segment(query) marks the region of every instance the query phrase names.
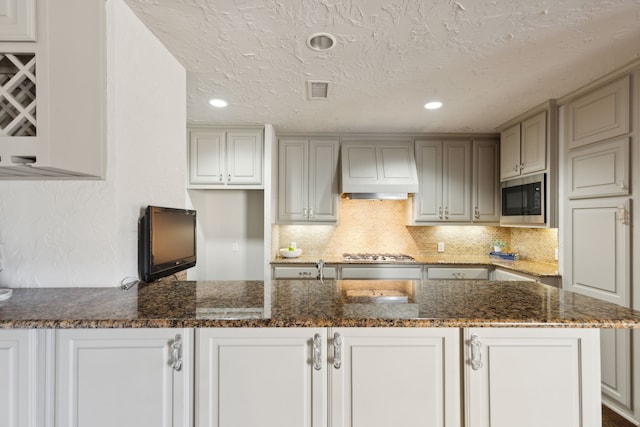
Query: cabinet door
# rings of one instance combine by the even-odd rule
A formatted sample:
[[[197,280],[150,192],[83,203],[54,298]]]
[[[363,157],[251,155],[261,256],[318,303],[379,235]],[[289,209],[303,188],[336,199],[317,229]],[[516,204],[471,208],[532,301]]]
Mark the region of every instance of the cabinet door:
[[[571,201],[567,205],[568,218],[566,222],[565,261],[563,280],[568,290],[580,293],[625,306],[630,305],[630,281],[631,253],[630,242],[631,228],[628,222],[631,203],[629,199],[612,198],[610,199]]]
[[[262,184],[263,156],[263,140],[261,131],[237,131],[228,131],[226,135],[226,151],[227,173],[226,179],[228,185],[255,185],[259,186]]]
[[[498,142],[494,140],[475,140],[473,143],[473,165],[472,190],[473,222],[499,222],[500,216],[499,170],[498,157]]]
[[[308,177],[308,153],[309,147],[308,140],[304,139],[280,139],[278,151],[278,217],[280,221],[306,221],[308,216],[308,190],[309,186]]]
[[[393,141],[388,143],[381,143],[377,145],[378,171],[379,181],[382,186],[388,184],[394,186],[398,184],[411,184],[415,185],[416,179],[416,174],[414,148],[412,141]],[[415,191],[419,190],[416,185]],[[383,188],[382,192],[386,191]]]
[[[467,427],[538,427],[542,426],[583,427],[601,427],[600,371],[599,358],[599,331],[595,329],[564,329],[473,328],[465,330],[465,418]]]
[[[460,221],[465,222],[471,220],[471,145],[470,141],[445,141],[443,144],[443,188],[442,192],[443,196],[443,213],[445,221]]]
[[[520,174],[520,142],[521,138],[520,129],[520,124],[517,124],[501,132],[500,141],[500,176],[501,180],[519,176]]]
[[[338,218],[338,203],[339,199],[338,190],[338,179],[337,174],[339,150],[339,144],[338,140],[319,140],[313,139],[309,141],[309,155],[308,210],[309,220],[320,222],[335,222]]]
[[[631,330],[627,329],[600,329],[601,349],[601,373],[603,400],[609,402],[613,402],[613,405],[622,408],[628,412],[632,412],[632,363]]]
[[[443,157],[442,150],[443,145],[442,141],[416,141],[415,145],[417,166],[418,170],[419,193],[415,194],[413,202],[414,206],[414,220],[418,222],[425,221],[440,221],[443,217],[442,192],[442,161]]]
[[[36,13],[35,0],[0,0],[0,9],[3,13],[0,16],[0,42],[17,41],[36,41]]]
[[[392,426],[415,427],[454,427],[461,426],[459,329],[455,328],[338,328],[329,330],[332,343],[332,354],[329,358],[331,374],[331,427],[385,427]]]
[[[609,196],[623,196],[629,194],[629,137],[624,137],[614,140],[594,144],[569,151],[567,155],[568,169],[568,198],[604,197]]]
[[[521,129],[520,174],[525,175],[537,172],[544,171],[546,167],[546,150],[547,136],[546,131],[547,127],[546,118],[546,111],[544,111],[522,122]]]
[[[191,399],[192,355],[192,330],[184,329],[72,329],[56,331],[56,425],[80,427],[130,427],[187,426],[192,425],[192,414],[188,403]],[[180,359],[184,362],[180,370],[171,366]],[[172,346],[181,343],[181,348],[172,352]]]
[[[38,356],[44,355],[44,331],[34,330],[7,329],[0,331],[0,425],[8,427],[34,427],[43,425],[41,409],[42,396],[39,390],[44,390],[44,384],[42,358]]]
[[[197,329],[198,348],[196,363],[196,405],[197,423],[198,427],[267,426],[290,427],[321,427],[327,425],[327,398],[326,328],[237,328]],[[318,346],[319,355],[314,361],[314,340]]]
[[[567,106],[568,148],[574,148],[595,142],[600,141],[629,133],[630,119],[630,76],[626,75],[610,84],[589,93],[571,102]]]
[[[189,159],[189,180],[191,184],[225,185],[225,167],[224,163],[226,134],[222,131],[198,130],[193,130],[190,132]]]

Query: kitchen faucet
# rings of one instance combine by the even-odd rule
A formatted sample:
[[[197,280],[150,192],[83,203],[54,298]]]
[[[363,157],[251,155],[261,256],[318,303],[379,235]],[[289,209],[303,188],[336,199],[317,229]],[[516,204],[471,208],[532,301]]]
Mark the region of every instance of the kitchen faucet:
[[[325,262],[321,259],[317,262],[316,267],[318,272],[317,277],[320,281],[323,281],[324,275],[324,270]]]

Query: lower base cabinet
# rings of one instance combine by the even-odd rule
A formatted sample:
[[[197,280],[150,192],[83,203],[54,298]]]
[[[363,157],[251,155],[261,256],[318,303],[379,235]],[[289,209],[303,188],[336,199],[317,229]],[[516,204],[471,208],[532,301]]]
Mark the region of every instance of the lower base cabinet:
[[[44,353],[45,345],[44,330],[0,330],[0,426],[7,427],[38,427],[43,425],[44,413],[43,407],[44,397]]]
[[[192,363],[193,331],[189,329],[69,329],[55,331],[55,390],[56,426],[91,427],[186,427],[192,425]]]
[[[471,328],[464,331],[464,338],[468,353],[468,361],[465,365],[465,418],[467,427],[601,427],[599,329],[530,329],[508,328]]]
[[[69,426],[80,427],[191,427],[244,427],[263,426],[296,427],[376,427],[395,425],[406,427],[601,427],[599,330],[564,328],[251,328],[133,329],[0,330],[0,425],[11,427]]]

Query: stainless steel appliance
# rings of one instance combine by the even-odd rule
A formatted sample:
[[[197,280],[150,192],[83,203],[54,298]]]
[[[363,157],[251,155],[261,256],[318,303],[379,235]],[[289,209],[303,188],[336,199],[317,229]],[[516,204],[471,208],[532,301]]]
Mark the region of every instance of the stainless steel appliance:
[[[501,193],[502,207],[501,211],[500,224],[509,226],[520,225],[524,226],[539,225],[544,225],[546,222],[546,203],[545,205],[546,193],[545,189],[546,181],[546,174],[539,174],[535,175],[513,179],[502,182],[501,189]]]
[[[349,264],[343,264],[340,268],[339,279],[376,280],[418,280],[422,278],[423,274],[423,270],[422,265],[418,264],[414,258],[405,254],[377,253],[345,253],[342,258]]]

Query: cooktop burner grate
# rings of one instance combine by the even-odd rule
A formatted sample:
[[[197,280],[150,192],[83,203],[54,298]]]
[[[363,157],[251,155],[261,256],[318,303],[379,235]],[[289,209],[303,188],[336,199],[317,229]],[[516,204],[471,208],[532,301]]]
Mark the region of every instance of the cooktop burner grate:
[[[392,261],[411,262],[415,262],[414,258],[408,255],[404,254],[380,253],[343,253],[343,259],[347,261]]]

